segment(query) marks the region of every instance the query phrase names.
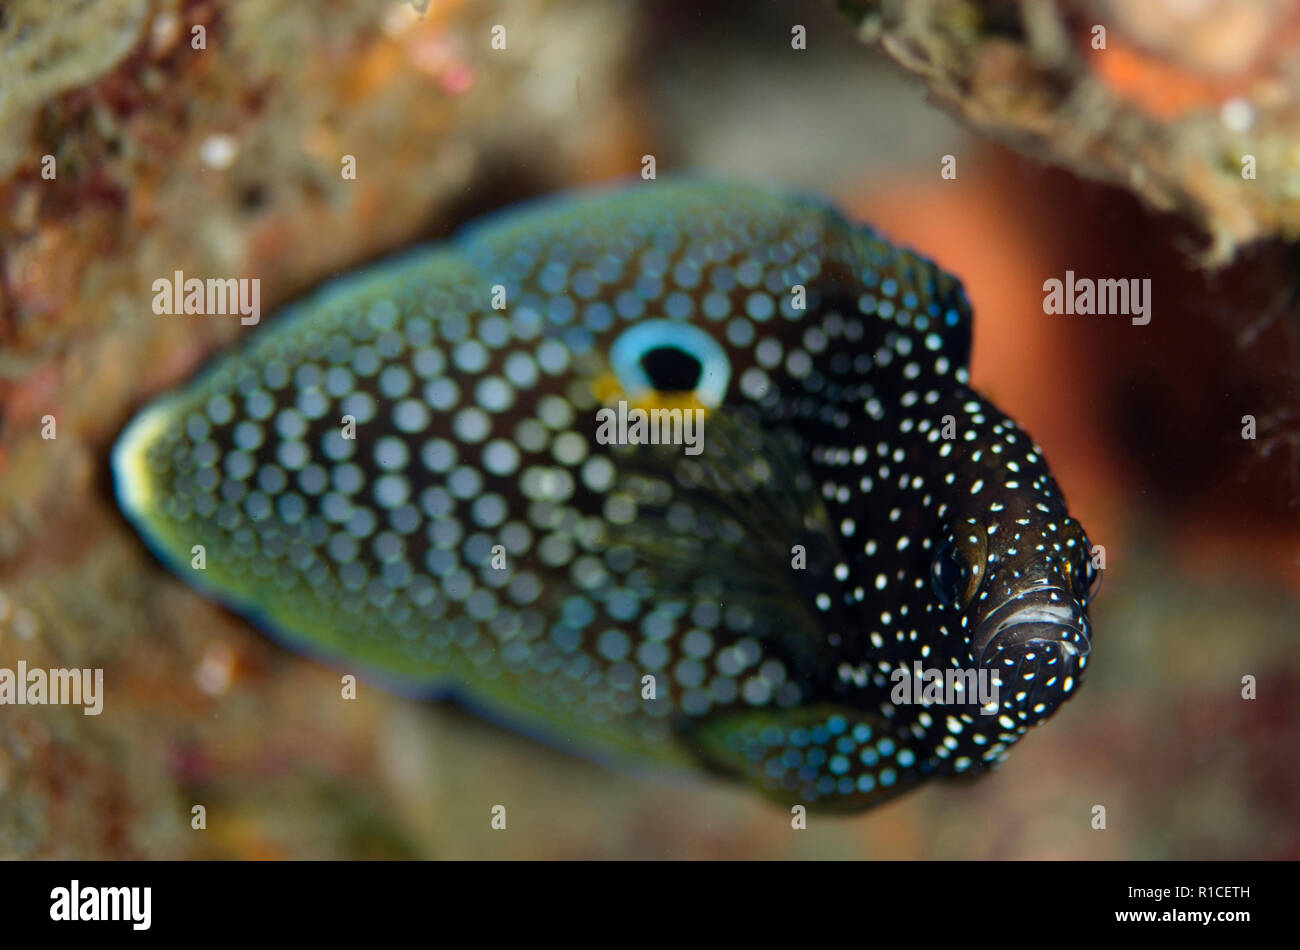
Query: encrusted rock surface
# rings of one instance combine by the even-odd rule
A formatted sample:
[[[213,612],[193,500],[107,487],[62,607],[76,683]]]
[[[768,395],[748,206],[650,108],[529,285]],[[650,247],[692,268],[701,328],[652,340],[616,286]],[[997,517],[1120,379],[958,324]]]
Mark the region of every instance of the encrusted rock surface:
[[[1233,257],[1241,245],[1266,238],[1300,238],[1300,6],[1292,0],[1208,0],[1204,2],[1093,0],[840,0],[841,9],[859,26],[860,35],[924,81],[935,100],[978,130],[1036,157],[1063,164],[1077,173],[1127,186],[1155,208],[1184,214],[1207,232],[1206,262],[1220,265]]]

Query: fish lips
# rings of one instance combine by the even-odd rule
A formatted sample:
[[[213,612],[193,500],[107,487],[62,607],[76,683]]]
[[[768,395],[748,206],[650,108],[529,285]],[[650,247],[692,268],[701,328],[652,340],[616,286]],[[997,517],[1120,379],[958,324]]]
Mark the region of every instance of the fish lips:
[[[1053,586],[1041,586],[1011,597],[989,614],[977,628],[971,643],[972,658],[979,667],[995,673],[1000,681],[1002,697],[1010,693],[1017,718],[1030,725],[1048,718],[1077,686],[1091,650],[1088,619],[1083,605],[1065,589]]]

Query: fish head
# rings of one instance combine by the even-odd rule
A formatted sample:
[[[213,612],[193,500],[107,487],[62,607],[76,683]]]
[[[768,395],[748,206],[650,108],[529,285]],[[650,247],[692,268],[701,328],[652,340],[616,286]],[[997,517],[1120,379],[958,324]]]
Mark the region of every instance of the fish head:
[[[1065,511],[1058,492],[1053,493],[1056,505],[1010,497],[992,513],[986,500],[978,514],[972,504],[944,524],[930,564],[931,588],[945,611],[958,617],[957,627],[965,638],[971,665],[999,682],[1000,712],[1020,725],[1034,725],[1047,719],[1080,685],[1091,651],[1091,629],[1087,607],[1099,588],[1101,571],[1095,566],[1091,546],[1081,525]]]

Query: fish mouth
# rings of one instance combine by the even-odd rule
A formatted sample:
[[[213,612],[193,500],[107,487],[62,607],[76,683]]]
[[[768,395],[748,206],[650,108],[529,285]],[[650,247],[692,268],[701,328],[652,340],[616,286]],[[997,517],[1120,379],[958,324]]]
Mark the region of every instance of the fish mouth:
[[[1040,586],[1010,598],[989,614],[978,627],[971,643],[972,658],[979,667],[994,672],[1000,681],[1003,711],[1012,711],[1023,723],[1032,724],[1047,718],[1076,689],[1091,651],[1088,619],[1081,604],[1067,590],[1052,586]]]

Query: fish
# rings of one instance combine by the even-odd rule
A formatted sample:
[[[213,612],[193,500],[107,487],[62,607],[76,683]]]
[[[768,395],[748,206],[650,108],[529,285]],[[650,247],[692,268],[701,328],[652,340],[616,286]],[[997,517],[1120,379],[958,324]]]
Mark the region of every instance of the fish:
[[[162,563],[201,593],[225,604],[290,648],[419,696],[450,699],[564,750],[635,771],[724,777],[776,801],[829,811],[864,812],[930,780],[982,776],[1005,762],[1011,747],[1079,690],[1091,652],[1090,607],[1102,570],[1034,439],[969,385],[973,314],[961,282],[918,253],[896,246],[819,195],[728,182],[666,179],[565,192],[492,213],[442,243],[421,246],[321,285],[179,387],[152,400],[126,425],[111,454],[118,505]]]

